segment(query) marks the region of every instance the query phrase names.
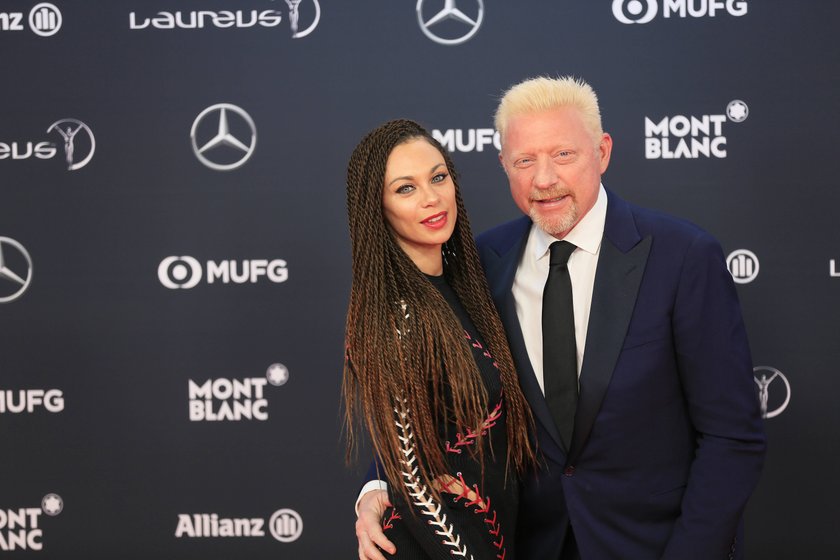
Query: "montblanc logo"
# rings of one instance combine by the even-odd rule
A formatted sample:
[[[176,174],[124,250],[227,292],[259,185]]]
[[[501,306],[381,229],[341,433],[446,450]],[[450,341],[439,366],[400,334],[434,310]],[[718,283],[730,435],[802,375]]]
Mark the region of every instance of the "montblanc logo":
[[[33,266],[31,258],[24,246],[12,238],[0,236],[0,303],[8,303],[21,297],[31,283]]]
[[[48,412],[53,413],[63,412],[65,405],[64,396],[62,391],[58,389],[46,389],[6,390],[0,388],[0,414],[13,413],[11,414],[32,413],[42,408]]]
[[[483,152],[486,147],[494,146],[497,151],[501,150],[499,133],[492,128],[479,128],[477,129],[450,129],[444,130],[434,129],[432,132],[433,137],[449,152],[459,152],[463,153],[474,152]]]
[[[58,494],[49,493],[42,498],[40,507],[16,508],[6,508],[0,507],[0,551],[28,550],[39,551],[43,550],[43,530],[40,524],[42,514],[52,517],[57,516],[63,510],[64,502]]]
[[[417,0],[416,11],[419,25],[422,32],[431,40],[442,45],[455,45],[463,43],[472,38],[478,31],[482,23],[484,15],[484,5],[483,0]]]
[[[266,525],[271,536],[280,542],[287,543],[295,541],[301,536],[303,529],[303,522],[301,516],[294,510],[287,508],[283,508],[274,512],[270,517],[267,523],[263,517],[240,517],[236,518],[224,517],[216,513],[179,514],[175,534],[175,538],[262,537],[266,536]]]
[[[747,0],[613,0],[612,9],[614,17],[620,22],[626,24],[642,24],[649,23],[660,14],[660,5],[661,5],[661,18],[691,18],[718,17],[723,14],[739,17],[745,15],[748,10]]]
[[[83,168],[90,162],[94,154],[96,145],[94,136],[90,127],[82,121],[72,118],[63,118],[54,122],[46,129],[46,133],[59,136],[58,144],[63,147],[64,161],[68,170],[73,171]],[[59,152],[56,142],[44,140],[40,141],[24,141],[0,142],[0,160],[26,160],[32,158],[47,160],[54,158]]]
[[[762,418],[768,419],[780,415],[787,407],[790,401],[791,395],[791,387],[789,382],[782,372],[775,368],[767,366],[757,366],[753,368],[754,381],[757,388]]]
[[[239,379],[233,378],[213,378],[202,381],[188,380],[189,410],[189,419],[194,422],[205,421],[232,421],[251,420],[264,421],[268,420],[268,403],[265,392],[266,385],[279,386],[283,385],[289,380],[289,371],[282,363],[274,363],[267,368],[265,377],[259,377]]]
[[[39,3],[31,9],[26,20],[24,12],[0,12],[0,32],[7,31],[23,31],[25,28],[24,22],[27,21],[31,31],[37,35],[44,37],[48,37],[54,35],[60,30],[63,20],[61,12],[54,4],[48,3]]]
[[[183,30],[213,28],[217,29],[276,28],[282,24],[284,19],[282,11],[271,9],[231,10],[214,11],[210,10],[190,11],[160,11],[152,15],[145,16],[133,11],[129,13],[129,29],[134,30],[154,29],[163,30],[179,29]],[[306,37],[314,31],[320,21],[321,13],[319,0],[285,0],[288,10],[289,28],[292,39]]]
[[[726,260],[727,266],[735,282],[739,284],[746,284],[755,280],[758,275],[760,268],[759,260],[755,253],[746,249],[738,249],[729,254]]]
[[[733,100],[727,106],[724,114],[690,115],[675,115],[652,119],[645,116],[645,159],[676,159],[727,158],[727,140],[724,134],[724,125],[728,120],[735,123],[743,122],[747,118],[749,111],[747,104],[740,100]]]
[[[158,267],[158,277],[162,285],[170,289],[190,289],[195,287],[204,280],[208,284],[220,283],[225,284],[237,284],[256,283],[264,278],[273,283],[282,283],[288,280],[288,270],[286,261],[281,259],[225,260],[219,261],[207,260],[204,266],[196,259],[190,256],[170,256],[163,259]]]

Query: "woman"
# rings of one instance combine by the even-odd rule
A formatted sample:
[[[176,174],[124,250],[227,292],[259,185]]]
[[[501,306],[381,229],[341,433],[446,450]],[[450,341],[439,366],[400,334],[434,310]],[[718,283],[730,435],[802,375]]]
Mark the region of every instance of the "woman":
[[[343,387],[348,427],[348,450],[353,450],[359,425],[368,431],[394,505],[382,519],[387,537],[397,546],[396,558],[512,558],[518,486],[516,476],[535,460],[527,430],[532,424],[529,408],[520,390],[505,335],[486,286],[450,158],[437,141],[416,122],[395,119],[370,132],[355,149],[349,163],[347,181],[353,276],[346,328],[346,356]]]

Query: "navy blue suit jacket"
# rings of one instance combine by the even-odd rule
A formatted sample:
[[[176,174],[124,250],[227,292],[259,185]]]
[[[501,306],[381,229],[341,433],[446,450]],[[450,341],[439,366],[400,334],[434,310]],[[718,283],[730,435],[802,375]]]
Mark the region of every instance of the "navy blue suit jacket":
[[[741,558],[742,550],[739,528],[743,509],[758,480],[765,451],[765,437],[752,375],[752,362],[735,288],[716,239],[692,224],[631,205],[609,192],[606,224],[598,262],[580,379],[580,394],[571,449],[564,448],[531,367],[510,288],[532,223],[525,217],[499,226],[479,236],[477,242],[491,291],[506,330],[524,394],[533,409],[543,466],[523,483],[517,534],[517,557],[529,560],[556,559],[570,523],[583,560],[689,559]]]

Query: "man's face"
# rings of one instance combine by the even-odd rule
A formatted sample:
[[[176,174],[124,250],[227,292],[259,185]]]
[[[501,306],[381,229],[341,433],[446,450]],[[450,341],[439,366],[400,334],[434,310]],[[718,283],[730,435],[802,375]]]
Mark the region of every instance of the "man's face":
[[[596,203],[601,175],[608,166],[612,144],[611,137],[604,132],[597,140],[583,122],[578,109],[571,106],[542,112],[512,116],[509,121],[502,142],[500,160],[508,177],[512,196],[516,205],[542,229],[558,239],[563,238]]]

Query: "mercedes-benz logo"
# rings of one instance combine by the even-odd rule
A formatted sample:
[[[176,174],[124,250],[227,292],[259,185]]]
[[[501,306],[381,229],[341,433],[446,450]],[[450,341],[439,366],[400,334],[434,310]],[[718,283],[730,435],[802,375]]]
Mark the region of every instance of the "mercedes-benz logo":
[[[456,6],[456,0],[445,0],[443,8],[428,19],[424,19],[423,12],[423,6],[426,0],[418,0],[416,7],[419,26],[426,36],[437,43],[445,45],[455,45],[465,42],[476,34],[483,20],[484,12],[483,0],[473,0],[477,7],[471,12],[472,18]],[[446,24],[446,34],[441,23],[451,21],[456,25]]]
[[[233,170],[243,165],[251,156],[255,150],[257,137],[255,124],[250,115],[238,106],[227,103],[219,103],[207,108],[197,116],[191,128],[190,135],[193,150],[199,161],[209,168],[220,171]],[[209,116],[218,112],[218,124],[215,128],[215,135],[200,145],[197,138],[202,132],[206,133],[208,128],[201,126],[203,121]],[[238,138],[231,129],[230,116],[236,116],[235,129],[237,134],[242,135]],[[250,132],[250,137],[246,143],[243,139],[246,125]]]
[[[73,118],[65,118],[57,121],[50,125],[47,130],[47,134],[54,130],[62,137],[65,156],[65,160],[68,170],[79,170],[90,162],[95,152],[95,139],[91,129],[85,123]],[[88,137],[88,152],[86,156],[79,161],[76,161],[78,144],[78,135],[81,131],[85,132]]]
[[[762,418],[768,419],[777,416],[783,412],[789,404],[791,396],[791,389],[790,384],[785,376],[778,369],[767,366],[757,366],[753,369],[754,380],[758,390],[760,406]],[[770,397],[770,390],[771,386],[774,388],[773,393],[775,396],[772,400]],[[784,397],[779,399],[779,393],[784,390]],[[774,383],[778,378],[781,382]]]
[[[31,283],[33,266],[31,258],[28,252],[20,243],[13,239],[0,236],[0,303],[7,303],[15,300],[23,294]]]
[[[649,22],[656,16],[658,9],[657,4],[655,0],[613,0],[612,9],[615,18],[620,22],[626,24],[644,24]]]

